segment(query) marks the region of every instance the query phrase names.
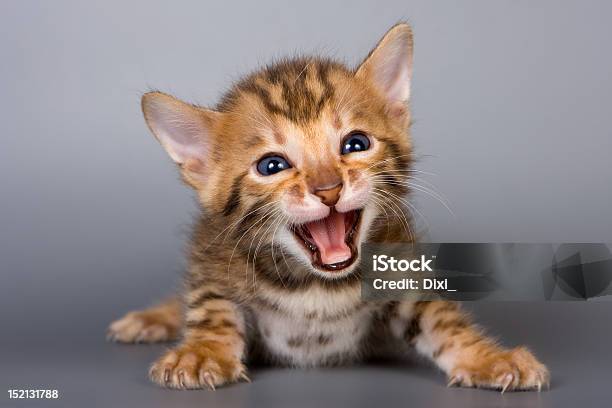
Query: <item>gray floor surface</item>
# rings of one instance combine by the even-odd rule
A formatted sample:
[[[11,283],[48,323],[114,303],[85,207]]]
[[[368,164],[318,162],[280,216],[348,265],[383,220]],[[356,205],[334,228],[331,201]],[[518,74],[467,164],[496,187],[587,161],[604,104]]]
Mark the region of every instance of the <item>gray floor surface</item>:
[[[73,309],[73,316],[67,320],[58,319],[56,325],[50,324],[52,317],[44,312],[44,304],[38,317],[32,313],[27,319],[14,320],[5,332],[0,349],[0,383],[6,388],[0,400],[1,407],[37,406],[48,407],[333,407],[417,406],[430,407],[609,407],[612,390],[612,354],[608,351],[612,340],[612,304],[607,302],[571,303],[508,303],[467,304],[482,325],[508,345],[527,344],[549,366],[553,379],[551,389],[542,393],[526,392],[501,394],[493,391],[446,388],[444,376],[425,362],[413,359],[393,362],[374,362],[352,367],[302,370],[259,367],[250,372],[254,383],[234,385],[214,391],[174,391],[156,387],[147,380],[146,372],[149,365],[163,349],[165,345],[121,345],[104,342],[104,329],[107,322],[122,312],[116,304],[99,303],[99,311]],[[8,388],[50,388],[59,390],[60,398],[56,401],[8,400]]]

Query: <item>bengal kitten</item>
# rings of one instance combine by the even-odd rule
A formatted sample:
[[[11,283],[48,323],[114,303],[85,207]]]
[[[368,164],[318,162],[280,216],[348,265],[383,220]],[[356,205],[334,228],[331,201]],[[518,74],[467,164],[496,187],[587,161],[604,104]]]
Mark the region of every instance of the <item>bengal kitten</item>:
[[[411,116],[408,106],[413,60],[413,41],[410,26],[402,23],[393,27],[355,70],[333,61],[315,57],[286,60],[257,71],[236,84],[213,110],[191,105],[159,92],[145,93],[141,102],[147,125],[178,166],[185,182],[196,190],[203,212],[191,238],[189,264],[182,300],[173,299],[149,309],[131,312],[110,325],[110,338],[124,343],[181,340],[152,365],[149,377],[159,385],[179,389],[210,388],[247,379],[245,363],[259,357],[275,364],[305,367],[349,363],[371,355],[391,345],[395,351],[410,347],[434,361],[448,376],[450,385],[516,390],[539,389],[550,381],[548,371],[526,348],[504,349],[480,332],[456,303],[441,301],[365,302],[360,296],[359,249],[363,242],[411,241],[409,215],[400,205],[411,184],[412,145],[409,135]]]

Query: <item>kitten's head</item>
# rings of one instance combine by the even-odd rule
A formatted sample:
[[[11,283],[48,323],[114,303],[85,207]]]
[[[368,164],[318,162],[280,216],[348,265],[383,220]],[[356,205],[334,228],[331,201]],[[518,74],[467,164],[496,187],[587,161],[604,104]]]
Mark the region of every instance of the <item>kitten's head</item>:
[[[224,222],[238,247],[253,253],[257,245],[280,246],[286,256],[292,256],[310,266],[312,273],[331,279],[347,275],[357,264],[360,244],[366,239],[376,219],[383,213],[396,212],[388,198],[405,194],[404,181],[410,161],[411,147],[408,132],[410,117],[408,106],[412,68],[412,34],[409,25],[399,24],[390,30],[357,69],[353,70],[341,64],[320,58],[302,58],[280,62],[253,73],[233,87],[214,110],[191,105],[157,91],[143,95],[142,105],[147,124],[181,170],[184,180],[196,189],[201,204],[211,214]]]

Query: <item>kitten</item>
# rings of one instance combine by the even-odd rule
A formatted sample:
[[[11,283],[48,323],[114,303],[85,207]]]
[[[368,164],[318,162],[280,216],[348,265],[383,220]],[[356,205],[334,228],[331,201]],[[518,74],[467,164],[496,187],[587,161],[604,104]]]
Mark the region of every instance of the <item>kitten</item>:
[[[191,239],[188,271],[183,296],[142,311],[132,312],[110,325],[110,338],[123,342],[181,341],[157,360],[150,369],[150,379],[165,387],[188,389],[217,386],[248,379],[245,363],[257,358],[289,366],[315,366],[348,363],[372,355],[392,344],[395,350],[412,347],[435,362],[448,376],[450,385],[484,387],[505,390],[540,389],[550,381],[547,369],[526,348],[504,349],[480,332],[456,303],[440,301],[400,302],[366,302],[361,299],[359,272],[360,247],[363,242],[412,241],[409,219],[399,200],[409,192],[412,157],[409,102],[413,44],[411,28],[405,24],[394,25],[356,70],[322,58],[301,58],[279,62],[254,73],[237,83],[213,110],[191,105],[157,91],[143,95],[142,106],[147,125],[180,169],[184,181],[196,190],[203,211]]]

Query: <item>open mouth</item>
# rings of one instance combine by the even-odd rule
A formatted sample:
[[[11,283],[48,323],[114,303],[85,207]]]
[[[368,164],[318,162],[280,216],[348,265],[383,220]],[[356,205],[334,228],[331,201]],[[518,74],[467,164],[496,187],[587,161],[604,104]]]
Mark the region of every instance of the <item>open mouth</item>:
[[[338,272],[352,265],[357,258],[358,250],[355,243],[361,219],[361,210],[352,210],[343,214],[333,209],[326,218],[298,225],[292,225],[291,230],[301,244],[310,255],[313,266],[319,269],[331,272]]]

